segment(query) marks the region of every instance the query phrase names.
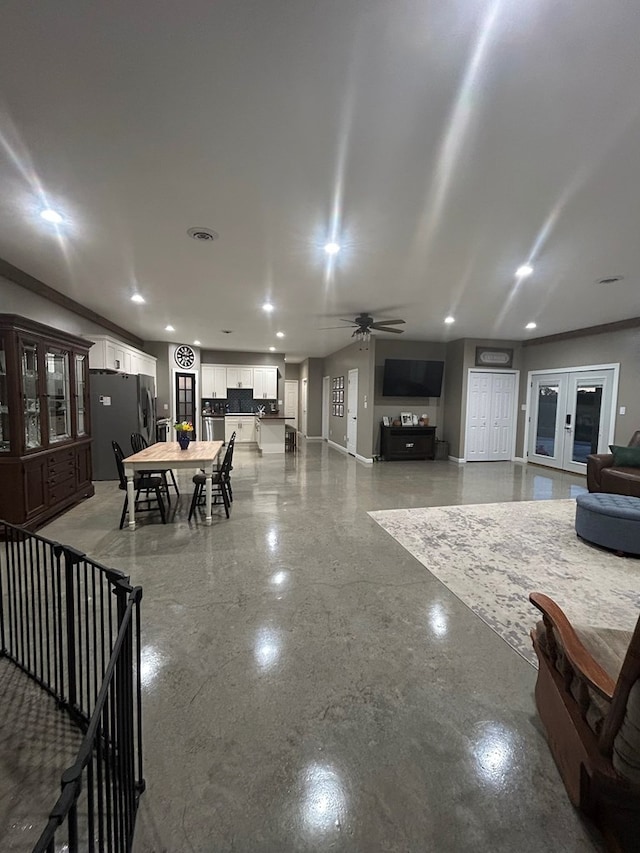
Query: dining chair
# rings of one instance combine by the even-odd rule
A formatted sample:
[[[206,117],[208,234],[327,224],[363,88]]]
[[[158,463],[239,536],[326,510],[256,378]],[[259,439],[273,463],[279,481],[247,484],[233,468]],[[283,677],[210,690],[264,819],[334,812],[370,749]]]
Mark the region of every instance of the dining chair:
[[[161,476],[152,476],[150,472],[134,476],[134,487],[136,491],[134,500],[136,513],[140,512],[155,511],[156,507],[151,505],[156,502],[161,515],[162,523],[166,525],[166,517],[164,503],[162,498],[163,482]],[[119,528],[122,530],[128,507],[128,500],[127,481],[124,469],[124,454],[118,442],[112,440],[112,445],[117,467],[119,479],[119,488],[125,492],[125,498]],[[140,493],[144,491],[146,496],[140,498]],[[150,492],[155,493],[155,498],[150,496]],[[140,504],[146,504],[146,507],[141,507]]]
[[[229,474],[235,441],[234,434],[228,444],[223,462],[219,469],[212,472],[212,490],[213,504],[217,503],[218,496],[222,498],[227,519],[230,517],[230,507],[231,503]],[[188,521],[190,521],[197,507],[203,505],[206,499],[205,491],[206,477],[205,473],[198,473],[192,479],[195,486],[189,512]]]
[[[169,485],[167,479],[167,471],[170,475],[177,496],[179,496],[179,491],[173,470],[169,468],[167,469],[159,469],[146,472],[151,476],[161,476],[169,505],[171,504],[169,489]],[[134,454],[146,449],[149,445],[145,438],[139,433],[132,433],[130,437],[131,445]]]

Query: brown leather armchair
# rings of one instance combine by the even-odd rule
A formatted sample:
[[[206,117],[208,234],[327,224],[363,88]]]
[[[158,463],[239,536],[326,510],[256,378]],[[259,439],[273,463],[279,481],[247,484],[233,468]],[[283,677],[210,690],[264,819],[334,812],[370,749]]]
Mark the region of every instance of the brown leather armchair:
[[[640,497],[640,468],[613,467],[613,454],[592,454],[587,457],[587,484],[589,492],[599,492]],[[640,447],[640,429],[633,434],[628,446],[633,447]]]

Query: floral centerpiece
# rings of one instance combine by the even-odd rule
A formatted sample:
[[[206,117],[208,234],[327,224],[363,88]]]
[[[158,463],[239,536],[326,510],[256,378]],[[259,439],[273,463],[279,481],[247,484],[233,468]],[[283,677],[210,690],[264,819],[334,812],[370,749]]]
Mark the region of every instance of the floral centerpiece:
[[[193,425],[187,421],[182,421],[184,422],[175,423],[174,428],[177,433],[177,439],[181,449],[186,450],[188,447],[191,440],[191,434],[193,431]]]

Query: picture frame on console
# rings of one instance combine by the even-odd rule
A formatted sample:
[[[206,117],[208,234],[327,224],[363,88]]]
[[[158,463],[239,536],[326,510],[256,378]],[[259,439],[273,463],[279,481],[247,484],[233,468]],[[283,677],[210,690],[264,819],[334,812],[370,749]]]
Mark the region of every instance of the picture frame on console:
[[[401,423],[403,427],[414,425],[413,424],[413,413],[409,412],[400,412]]]

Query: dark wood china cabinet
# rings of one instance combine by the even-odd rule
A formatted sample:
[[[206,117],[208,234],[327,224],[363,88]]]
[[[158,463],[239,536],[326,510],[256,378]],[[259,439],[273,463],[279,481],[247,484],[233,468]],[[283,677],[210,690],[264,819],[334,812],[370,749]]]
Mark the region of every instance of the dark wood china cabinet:
[[[92,342],[15,315],[0,314],[0,519],[33,530],[82,499],[93,494],[90,439],[88,353]]]

